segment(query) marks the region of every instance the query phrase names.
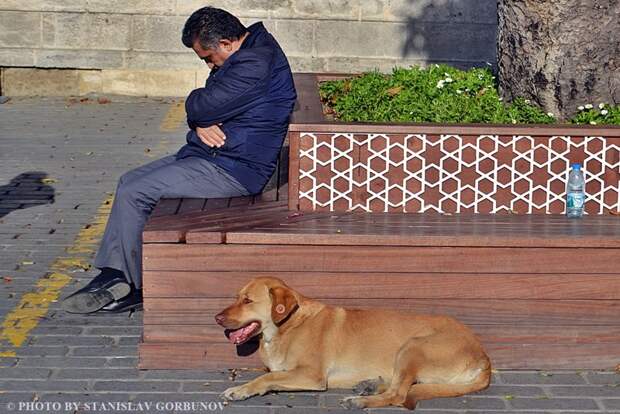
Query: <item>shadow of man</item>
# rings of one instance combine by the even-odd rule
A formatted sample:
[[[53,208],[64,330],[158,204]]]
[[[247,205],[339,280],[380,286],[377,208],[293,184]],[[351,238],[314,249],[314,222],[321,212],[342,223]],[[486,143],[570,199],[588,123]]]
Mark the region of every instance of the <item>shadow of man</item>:
[[[14,210],[54,203],[55,199],[55,189],[45,182],[48,177],[47,173],[39,171],[31,171],[22,173],[15,177],[6,185],[0,186],[0,219]]]

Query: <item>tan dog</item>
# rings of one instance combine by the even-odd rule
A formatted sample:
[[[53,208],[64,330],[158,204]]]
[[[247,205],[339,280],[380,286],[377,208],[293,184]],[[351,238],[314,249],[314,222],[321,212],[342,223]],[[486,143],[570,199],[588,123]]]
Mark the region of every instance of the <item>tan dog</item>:
[[[255,278],[240,290],[236,302],[215,316],[217,323],[233,331],[229,333],[229,341],[239,345],[258,335],[260,339],[259,355],[270,372],[240,386],[228,388],[221,397],[230,400],[241,400],[271,391],[320,390],[355,387],[362,396],[345,398],[340,404],[348,408],[382,407],[392,405],[414,409],[418,401],[439,397],[453,397],[485,389],[489,385],[491,374],[490,360],[472,332],[454,319],[443,316],[433,316],[378,309],[360,310],[329,306],[302,296],[277,278]]]

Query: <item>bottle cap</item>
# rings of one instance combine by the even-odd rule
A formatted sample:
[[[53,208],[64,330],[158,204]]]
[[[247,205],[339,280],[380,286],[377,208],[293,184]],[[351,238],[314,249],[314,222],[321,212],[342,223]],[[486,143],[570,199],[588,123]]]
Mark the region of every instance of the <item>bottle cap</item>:
[[[571,163],[571,168],[574,170],[580,170],[581,168],[581,163],[573,163],[572,165]]]

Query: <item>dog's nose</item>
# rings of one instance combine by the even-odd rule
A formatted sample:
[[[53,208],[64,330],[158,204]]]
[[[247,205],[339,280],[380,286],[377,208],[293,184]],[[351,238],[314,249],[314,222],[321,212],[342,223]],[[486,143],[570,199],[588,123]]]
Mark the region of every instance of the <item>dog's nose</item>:
[[[221,313],[215,316],[215,320],[217,324],[221,325],[223,324],[225,320],[225,316]]]

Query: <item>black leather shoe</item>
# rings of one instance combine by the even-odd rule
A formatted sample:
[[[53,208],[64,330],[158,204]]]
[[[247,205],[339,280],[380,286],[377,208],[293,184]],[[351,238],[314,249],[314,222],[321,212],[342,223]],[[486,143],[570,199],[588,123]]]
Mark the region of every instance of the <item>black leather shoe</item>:
[[[119,313],[127,311],[138,310],[142,310],[143,306],[143,297],[141,289],[132,289],[131,293],[123,298],[116,300],[101,308],[101,311],[109,312],[114,313]]]
[[[116,278],[124,278],[124,274],[120,271],[113,269],[107,268],[103,268],[101,272],[90,281],[83,289],[85,289],[88,287],[93,289],[101,287],[105,284],[111,281]]]
[[[93,279],[89,284],[65,298],[62,302],[61,306],[66,312],[73,313],[90,313],[95,312],[112,302],[126,296],[130,293],[131,288],[126,279],[121,272],[112,274],[103,272]]]

